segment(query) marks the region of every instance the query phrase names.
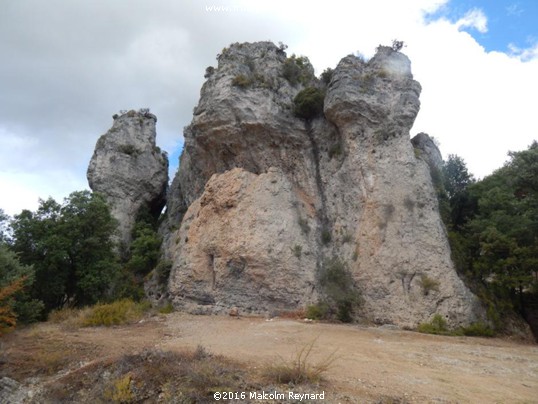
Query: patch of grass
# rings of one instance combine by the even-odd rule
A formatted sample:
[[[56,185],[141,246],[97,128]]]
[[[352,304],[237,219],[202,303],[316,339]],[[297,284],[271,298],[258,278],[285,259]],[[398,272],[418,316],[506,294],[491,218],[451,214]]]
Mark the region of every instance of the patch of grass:
[[[480,322],[473,323],[468,326],[458,328],[454,330],[449,330],[445,319],[441,315],[437,314],[433,317],[432,322],[419,324],[418,331],[423,333],[452,336],[465,336],[488,337],[493,337],[495,334],[494,330],[487,324]]]
[[[91,308],[82,321],[81,325],[86,327],[93,326],[108,326],[132,323],[138,321],[151,306],[148,302],[137,303],[129,299],[123,299],[112,303],[104,304],[97,304]]]
[[[440,314],[436,314],[433,318],[429,323],[421,323],[418,327],[418,331],[422,333],[441,335],[448,335],[449,332],[446,321]]]
[[[310,227],[306,218],[299,217],[298,222],[299,225],[301,229],[304,234],[309,234],[310,230]]]
[[[118,151],[124,154],[126,154],[133,157],[137,157],[140,153],[140,152],[134,145],[128,144],[118,145]]]
[[[233,78],[232,81],[232,86],[243,88],[243,89],[251,86],[254,82],[254,80],[250,77],[246,75],[242,74],[239,74]]]
[[[328,153],[330,159],[332,159],[334,157],[340,156],[342,153],[342,144],[340,143],[335,143],[329,148]]]
[[[423,295],[426,296],[432,291],[439,291],[439,287],[440,285],[439,281],[436,280],[432,278],[425,274],[422,274],[419,282],[421,287],[423,291]]]
[[[159,308],[159,313],[164,314],[169,314],[173,312],[174,312],[174,308],[172,304],[173,303],[168,302],[167,304]]]
[[[48,321],[57,324],[61,324],[61,327],[65,330],[74,330],[82,326],[83,321],[90,311],[90,308],[77,308],[65,307],[65,308],[54,310],[48,315]]]
[[[349,233],[345,233],[342,238],[342,243],[345,244],[351,242],[353,240],[353,236]]]
[[[298,308],[300,309],[292,310],[288,310],[279,312],[278,315],[279,317],[287,319],[301,319],[308,318],[306,314],[306,310],[303,308]]]
[[[288,384],[295,385],[309,383],[317,383],[322,379],[322,375],[328,371],[337,359],[336,355],[336,351],[331,354],[317,363],[313,363],[311,358],[316,340],[315,338],[312,342],[302,347],[292,358],[289,363],[281,359],[281,363],[268,366],[263,373],[270,380],[282,384]]]
[[[327,318],[329,310],[329,308],[327,304],[322,302],[317,304],[307,306],[306,313],[306,318],[313,320],[321,320]]]
[[[116,403],[131,403],[135,401],[135,397],[131,388],[131,382],[132,380],[131,375],[127,374],[121,377],[120,377],[115,380],[110,388],[105,391],[105,398],[109,399]]]
[[[297,244],[292,248],[291,249],[292,252],[296,258],[300,259],[302,254],[302,246]]]
[[[488,325],[484,323],[480,322],[475,322],[477,323],[473,323],[466,327],[461,327],[457,332],[462,335],[468,336],[485,337],[494,337],[495,333],[493,329]]]
[[[321,240],[324,245],[326,245],[330,243],[332,239],[331,233],[329,230],[325,229],[323,229],[321,235]]]

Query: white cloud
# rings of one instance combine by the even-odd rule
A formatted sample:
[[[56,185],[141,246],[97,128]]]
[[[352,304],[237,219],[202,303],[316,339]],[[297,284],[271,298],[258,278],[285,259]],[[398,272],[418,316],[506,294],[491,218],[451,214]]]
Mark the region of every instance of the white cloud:
[[[524,62],[533,60],[538,58],[538,41],[534,41],[535,43],[531,46],[527,48],[520,48],[515,45],[511,42],[508,46],[511,56],[517,57],[519,59]]]
[[[86,187],[85,172],[97,138],[112,125],[111,115],[122,109],[150,107],[157,116],[158,143],[171,154],[181,138],[182,128],[190,122],[207,65],[216,65],[215,55],[229,43],[262,40],[281,41],[289,45],[288,51],[309,56],[319,74],[325,67],[334,67],[344,55],[359,51],[370,57],[378,44],[390,44],[393,39],[404,40],[408,46],[402,51],[410,56],[415,77],[422,83],[421,110],[412,133],[424,131],[439,138],[442,152],[462,155],[475,175],[484,176],[502,164],[508,150],[524,149],[538,135],[532,108],[537,93],[538,48],[519,49],[512,47],[511,53],[486,52],[464,28],[487,32],[487,18],[480,9],[469,10],[460,20],[452,23],[442,18],[426,21],[425,15],[450,7],[449,0],[432,0],[351,2],[340,0],[324,2],[277,0],[211,2],[159,0],[151,4],[144,0],[116,1],[27,0],[12,3],[0,13],[0,36],[11,40],[1,42],[0,91],[0,207],[10,212],[28,201],[36,204],[38,196],[62,198],[70,192]],[[228,6],[228,11],[205,11],[205,3]]]
[[[487,18],[482,10],[477,8],[473,8],[475,9],[470,10],[460,19],[454,24],[458,29],[465,28],[473,28],[481,33],[485,33],[488,31],[487,24]]]

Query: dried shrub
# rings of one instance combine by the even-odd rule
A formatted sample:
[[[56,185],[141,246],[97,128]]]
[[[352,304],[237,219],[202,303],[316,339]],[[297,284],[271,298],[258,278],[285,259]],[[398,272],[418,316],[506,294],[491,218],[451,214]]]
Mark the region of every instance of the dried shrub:
[[[426,296],[432,291],[439,291],[439,287],[440,285],[439,281],[436,280],[432,278],[425,274],[422,274],[419,282],[421,287],[422,287],[423,295]]]
[[[278,383],[295,385],[309,383],[317,383],[322,379],[322,375],[327,372],[338,358],[336,356],[336,351],[331,354],[317,363],[313,363],[311,358],[316,340],[315,338],[312,342],[299,349],[289,362],[281,359],[280,363],[270,365],[264,370],[264,374],[270,381],[274,381]]]
[[[107,304],[98,304],[92,307],[90,311],[86,315],[82,321],[82,326],[106,326],[126,324],[138,321],[149,308],[150,304],[146,302],[141,303],[137,303],[129,299],[123,299],[121,300]]]

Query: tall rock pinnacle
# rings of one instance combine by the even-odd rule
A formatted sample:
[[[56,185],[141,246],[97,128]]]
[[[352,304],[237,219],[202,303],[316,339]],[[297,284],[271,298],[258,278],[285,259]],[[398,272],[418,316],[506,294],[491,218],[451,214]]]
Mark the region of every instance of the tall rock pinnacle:
[[[185,144],[178,172],[170,188],[166,220],[161,229],[165,237],[164,255],[173,263],[166,291],[175,305],[196,312],[223,312],[234,306],[244,311],[262,313],[301,309],[334,296],[331,285],[327,286],[328,271],[345,269],[349,274],[346,283],[360,294],[362,303],[353,313],[356,319],[413,327],[439,313],[452,327],[482,319],[484,312],[477,299],[459,278],[452,263],[446,233],[438,211],[438,203],[430,170],[436,152],[432,149],[428,160],[415,151],[409,133],[420,107],[420,84],[413,79],[410,61],[405,55],[387,47],[379,47],[376,55],[367,63],[354,56],[346,56],[323,82],[316,79],[307,58],[287,57],[283,48],[268,42],[232,44],[218,58],[218,68],[209,68],[191,124],[185,129]],[[297,112],[298,102],[313,103],[321,96],[324,106],[314,105],[312,116]],[[424,137],[419,144],[436,147]]]
[[[90,187],[93,191],[103,194],[111,207],[112,213],[119,223],[119,240],[124,248],[128,247],[131,240],[133,227],[137,216],[141,208],[147,208],[153,216],[158,217],[165,204],[168,179],[168,157],[156,145],[156,133],[155,129],[156,117],[152,114],[143,110],[137,112],[133,110],[119,116],[115,115],[112,128],[98,139],[95,149],[88,168],[87,175]]]

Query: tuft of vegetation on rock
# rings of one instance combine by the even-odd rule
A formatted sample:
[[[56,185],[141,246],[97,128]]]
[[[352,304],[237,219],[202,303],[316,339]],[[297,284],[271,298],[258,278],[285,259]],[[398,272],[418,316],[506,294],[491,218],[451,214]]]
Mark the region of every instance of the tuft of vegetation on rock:
[[[311,64],[308,58],[304,56],[300,56],[292,55],[291,57],[287,58],[283,65],[282,70],[282,77],[286,79],[290,84],[294,86],[298,84],[307,85],[314,79],[315,79],[313,66]]]
[[[297,94],[294,99],[294,112],[297,117],[307,120],[312,119],[323,114],[323,110],[325,95],[324,91],[315,87],[307,87]]]
[[[360,303],[360,295],[354,284],[354,281],[350,272],[345,263],[336,257],[334,257],[325,261],[319,274],[319,283],[322,289],[323,297],[317,304],[307,307],[307,318],[314,319],[320,319],[337,320],[343,322],[351,322],[353,319],[353,315]]]

